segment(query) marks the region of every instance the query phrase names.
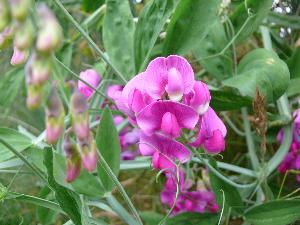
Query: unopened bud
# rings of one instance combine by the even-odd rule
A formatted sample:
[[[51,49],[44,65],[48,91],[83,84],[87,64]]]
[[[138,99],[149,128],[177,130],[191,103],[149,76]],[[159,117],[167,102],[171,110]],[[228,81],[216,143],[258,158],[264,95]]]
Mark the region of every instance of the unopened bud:
[[[46,110],[46,139],[48,144],[53,144],[57,142],[57,141],[60,137],[64,129],[64,118],[65,114],[64,110],[63,105],[59,97],[55,86],[53,86],[51,90],[51,92],[48,98]]]
[[[62,43],[63,37],[62,29],[58,21],[54,15],[50,10],[45,4],[42,3],[38,5],[37,11],[40,18],[39,25],[39,30],[37,38],[36,47],[38,51],[48,53],[60,47]]]
[[[77,137],[80,141],[87,140],[89,136],[89,121],[88,106],[86,98],[77,90],[79,89],[75,89],[74,93],[72,94],[71,101],[71,110],[72,126]]]
[[[9,23],[10,21],[10,15],[9,6],[7,0],[0,0],[0,32],[2,32]]]
[[[21,65],[25,63],[28,58],[29,55],[29,51],[25,50],[26,51],[21,51],[15,47],[14,46],[14,50],[13,55],[11,59],[11,64],[15,66],[17,65]]]
[[[92,134],[90,131],[89,137],[87,141],[79,141],[78,143],[80,151],[82,163],[84,168],[89,172],[91,173],[92,172],[96,169],[97,165],[98,155],[97,156],[96,144]]]
[[[30,77],[30,82],[36,85],[44,84],[49,78],[51,71],[52,67],[50,58],[46,56],[35,54],[37,53],[33,53],[30,57],[26,65],[25,70],[26,76]]]
[[[28,86],[27,84],[27,97],[26,101],[28,109],[33,110],[38,108],[41,104],[43,91],[43,87],[40,85],[29,84]]]
[[[11,12],[13,18],[18,21],[23,21],[27,16],[29,12],[31,4],[32,3],[31,0],[9,0]]]
[[[70,139],[69,134],[66,134],[63,144],[63,150],[66,157],[66,178],[65,178],[67,182],[71,182],[75,180],[79,175],[80,174],[81,162],[80,155],[77,148],[75,144],[72,143]]]
[[[33,41],[33,35],[34,31],[32,23],[28,18],[24,23],[16,24],[16,31],[14,39],[14,46],[21,50],[24,50],[28,49],[31,45]]]
[[[13,35],[13,28],[10,26],[6,26],[8,27],[5,27],[3,31],[0,34],[0,49],[3,49],[9,46],[11,42]]]

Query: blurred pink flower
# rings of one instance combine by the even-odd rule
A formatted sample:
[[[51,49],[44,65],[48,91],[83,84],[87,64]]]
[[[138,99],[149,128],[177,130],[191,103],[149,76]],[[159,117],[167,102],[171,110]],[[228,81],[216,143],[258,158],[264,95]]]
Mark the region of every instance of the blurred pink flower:
[[[80,78],[85,81],[93,87],[95,88],[99,85],[101,78],[101,76],[95,70],[91,69],[87,69],[87,70],[81,72],[80,74]],[[93,94],[94,90],[90,87],[81,81],[79,79],[78,84],[78,88],[81,93],[86,97],[88,98]]]
[[[21,51],[15,47],[14,46],[14,50],[11,60],[11,64],[15,66],[15,65],[19,65],[23,64],[27,61],[29,54],[29,52],[25,50],[26,51]]]

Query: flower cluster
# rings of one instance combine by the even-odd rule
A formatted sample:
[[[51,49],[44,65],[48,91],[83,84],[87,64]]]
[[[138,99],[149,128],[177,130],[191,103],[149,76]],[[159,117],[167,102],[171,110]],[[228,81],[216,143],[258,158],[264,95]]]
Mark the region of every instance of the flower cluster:
[[[185,129],[192,131],[198,129],[198,134],[195,140],[189,144],[195,147],[203,146],[208,153],[218,153],[224,150],[225,146],[224,138],[226,134],[226,128],[221,120],[216,114],[213,109],[209,107],[210,95],[207,85],[200,81],[195,80],[193,71],[190,65],[183,57],[172,55],[166,58],[159,57],[150,62],[146,70],[131,79],[126,85],[123,90],[114,97],[117,107],[128,116],[130,122],[135,125],[140,129],[140,140],[139,149],[141,154],[145,156],[152,156],[152,162],[154,167],[158,169],[162,169],[174,167],[174,163],[177,159],[182,163],[187,162],[190,158],[191,154],[187,147],[177,140],[179,138],[184,138],[182,130]]]
[[[146,70],[131,79],[122,90],[118,87],[114,87],[116,91],[111,97],[115,102],[119,110],[129,117],[128,118],[131,124],[139,128],[139,150],[142,156],[151,156],[153,168],[163,171],[167,179],[164,190],[162,191],[161,198],[162,202],[170,207],[174,204],[178,182],[180,193],[178,198],[175,203],[174,214],[186,211],[199,212],[209,211],[214,212],[218,210],[213,193],[207,190],[190,191],[191,185],[187,185],[184,179],[184,172],[177,163],[178,160],[180,164],[189,161],[191,154],[185,144],[189,143],[191,147],[198,147],[203,146],[206,152],[211,153],[219,153],[225,149],[225,138],[227,130],[221,119],[217,115],[209,105],[211,97],[209,90],[206,84],[200,81],[195,80],[193,71],[191,66],[183,57],[172,55],[166,58],[159,57],[150,62]],[[193,141],[190,140],[198,129],[198,133]],[[181,174],[178,176],[173,174]],[[184,141],[184,144],[179,141]]]
[[[206,211],[213,213],[218,212],[219,208],[215,200],[214,194],[210,189],[210,185],[207,179],[199,180],[197,184],[197,187],[195,191],[191,191],[193,184],[192,180],[188,179],[185,179],[185,174],[184,170],[179,170],[179,175],[177,180],[175,175],[171,173],[166,173],[166,181],[165,186],[162,192],[160,197],[162,203],[168,205],[171,209],[174,204],[174,206],[171,215],[174,215],[185,212],[194,212],[203,213]],[[207,177],[206,171],[203,169],[203,178]],[[179,189],[179,194],[176,200],[177,184]]]
[[[63,34],[59,23],[49,8],[43,3],[38,4],[36,8],[37,16],[34,20],[37,21],[37,37],[34,36],[34,28],[33,17],[29,15],[30,8],[33,6],[32,0],[0,0],[0,33],[0,48],[2,49],[9,46],[12,41],[14,51],[11,60],[11,65],[19,65],[23,64],[27,61],[25,70],[27,89],[27,105],[29,109],[34,109],[40,106],[42,100],[43,88],[44,85],[49,78],[52,69],[51,60],[51,53],[61,46]],[[31,50],[31,56],[29,56]]]
[[[300,109],[299,109],[294,112],[295,121],[294,119],[293,127],[293,131],[292,142],[288,153],[285,157],[283,161],[281,163],[278,168],[279,173],[284,173],[289,170],[299,170],[300,168]],[[283,132],[284,131],[280,130],[277,136],[278,143],[282,143],[283,136]],[[300,181],[300,175],[297,175],[297,180]]]

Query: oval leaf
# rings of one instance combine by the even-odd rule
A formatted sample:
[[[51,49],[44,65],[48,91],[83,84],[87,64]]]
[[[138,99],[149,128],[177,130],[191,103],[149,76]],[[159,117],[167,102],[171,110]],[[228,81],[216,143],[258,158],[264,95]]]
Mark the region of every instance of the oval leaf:
[[[98,129],[96,137],[96,142],[98,150],[110,167],[117,177],[120,169],[120,143],[118,133],[116,128],[114,122],[110,108],[106,107],[102,115],[100,123]],[[107,174],[105,170],[100,163],[98,165],[98,173],[102,183],[107,192],[113,191],[114,184],[111,179]]]
[[[247,54],[241,61],[238,67],[238,75],[232,78],[228,79],[223,82],[223,85],[231,87],[238,89],[240,93],[244,96],[255,97],[256,88],[260,89],[261,93],[267,97],[268,102],[272,102],[276,100],[281,96],[282,96],[288,87],[290,78],[289,70],[285,62],[280,59],[277,54],[272,51],[264,49],[256,49]]]

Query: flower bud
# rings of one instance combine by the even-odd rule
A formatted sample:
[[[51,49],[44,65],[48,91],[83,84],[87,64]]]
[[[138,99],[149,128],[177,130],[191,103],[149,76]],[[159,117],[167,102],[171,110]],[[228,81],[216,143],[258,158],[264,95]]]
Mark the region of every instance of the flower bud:
[[[10,15],[9,6],[7,0],[0,0],[0,32],[2,32],[9,23],[10,21]]]
[[[0,49],[4,49],[4,48],[8,47],[11,42],[13,35],[14,31],[13,33],[13,28],[11,26],[7,26],[0,34]]]
[[[92,134],[90,131],[89,136],[87,141],[78,141],[82,163],[83,167],[89,172],[91,173],[92,172],[96,169],[97,165],[98,155],[97,156],[96,144]]]
[[[26,51],[21,51],[15,47],[14,46],[14,50],[13,55],[11,59],[11,64],[15,66],[18,65],[24,64],[28,58],[29,54],[29,51],[25,50]]]
[[[71,182],[75,180],[79,175],[80,174],[81,162],[80,155],[78,150],[75,144],[72,143],[70,139],[69,134],[66,134],[65,137],[63,144],[63,150],[66,157],[66,178],[65,178],[67,182]]]
[[[51,61],[49,57],[41,55],[39,55],[35,53],[33,53],[30,57],[26,65],[25,70],[25,71],[31,79],[31,83],[38,85],[44,84],[49,78],[51,71]]]
[[[38,14],[40,18],[39,25],[39,30],[37,38],[36,47],[38,51],[48,53],[60,47],[62,43],[63,37],[62,29],[59,23],[54,15],[50,10],[45,4],[39,4],[37,10]]]
[[[13,18],[18,21],[23,21],[27,16],[29,12],[31,4],[32,3],[31,0],[9,0],[11,12]]]
[[[15,46],[20,50],[24,50],[28,49],[31,45],[33,41],[33,35],[34,31],[32,23],[28,18],[24,23],[17,24],[16,27],[16,31],[14,39],[14,46]]]
[[[40,85],[29,84],[28,86],[27,84],[27,97],[26,101],[28,109],[33,110],[38,108],[41,104],[43,91],[43,87]]]
[[[65,114],[64,110],[63,105],[59,97],[57,92],[56,87],[53,86],[47,102],[46,113],[46,139],[48,144],[53,144],[57,142],[57,141],[60,137],[64,129],[64,118]]]
[[[72,126],[77,137],[80,141],[87,140],[89,136],[89,121],[88,106],[86,98],[77,90],[79,89],[75,89],[74,93],[72,94],[71,101],[71,112]]]

